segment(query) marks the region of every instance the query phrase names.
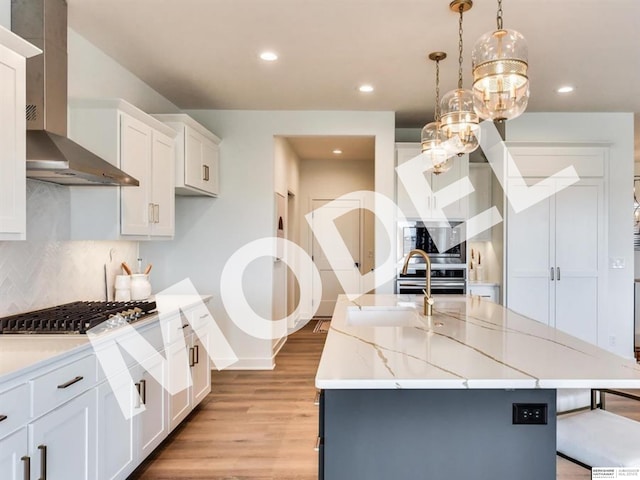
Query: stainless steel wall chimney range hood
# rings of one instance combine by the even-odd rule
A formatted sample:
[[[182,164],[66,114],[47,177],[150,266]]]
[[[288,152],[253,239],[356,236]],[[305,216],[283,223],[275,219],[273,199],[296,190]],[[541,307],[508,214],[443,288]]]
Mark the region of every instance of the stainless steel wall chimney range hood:
[[[137,180],[68,138],[67,137],[67,0],[11,0],[12,31],[43,50],[43,54],[27,60],[26,110],[27,130],[26,152],[27,160],[27,177],[63,185],[132,186],[140,185]]]

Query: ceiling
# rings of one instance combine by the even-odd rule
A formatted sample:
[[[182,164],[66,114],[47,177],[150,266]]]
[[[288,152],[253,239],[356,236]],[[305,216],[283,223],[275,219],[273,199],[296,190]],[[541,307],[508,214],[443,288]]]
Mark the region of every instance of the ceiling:
[[[366,161],[373,162],[375,155],[375,137],[363,136],[291,136],[286,138],[289,144],[300,160],[313,160]],[[332,153],[338,149],[341,153]]]
[[[445,50],[450,56],[441,63],[441,91],[454,89],[457,77],[457,14],[449,10],[447,0],[69,0],[69,25],[182,109],[355,110],[395,111],[397,127],[418,127],[430,121],[433,114],[435,72],[433,63],[425,58],[430,51]],[[531,89],[528,111],[640,111],[640,0],[504,0],[504,27],[519,30],[528,40]],[[495,28],[496,0],[478,0],[464,18],[465,60],[465,86],[470,87],[470,61],[472,46],[480,35]],[[278,52],[279,60],[268,64],[257,57],[266,48]],[[565,83],[575,86],[575,93],[559,96],[554,90]],[[375,92],[363,95],[356,88],[364,82],[374,85]]]

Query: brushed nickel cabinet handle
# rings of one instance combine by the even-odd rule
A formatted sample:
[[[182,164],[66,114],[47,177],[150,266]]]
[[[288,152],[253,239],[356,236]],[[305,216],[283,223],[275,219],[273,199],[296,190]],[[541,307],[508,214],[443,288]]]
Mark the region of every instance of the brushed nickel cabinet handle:
[[[136,407],[134,408],[140,408],[141,406],[141,385],[140,383],[136,383],[134,384],[137,392],[136,401]]]
[[[209,173],[209,166],[207,165],[203,165],[203,179],[204,181],[208,181],[210,180]]]
[[[319,451],[321,442],[321,437],[318,436],[316,440],[315,446],[314,449],[316,452]]]
[[[74,384],[83,380],[83,376],[76,376],[75,378],[69,381],[64,383],[57,386],[58,389],[65,389]]]
[[[40,445],[37,447],[40,451],[41,459],[41,464],[40,469],[41,471],[39,480],[47,480],[47,449],[46,445]]]
[[[553,281],[554,281],[554,267],[550,267],[550,280]]]
[[[556,267],[557,277],[557,281],[560,281],[561,279],[560,267]]]
[[[195,352],[194,348],[190,347],[189,350],[189,366],[191,367],[195,366]]]
[[[0,422],[1,422],[7,419],[8,417],[5,415],[0,415]]]
[[[23,476],[24,480],[30,480],[31,476],[30,471],[30,457],[28,456],[24,456],[20,458],[23,463]]]
[[[320,398],[321,392],[317,390],[314,399],[314,405],[319,406],[320,404]]]
[[[199,345],[196,344],[193,348],[194,348],[195,352],[195,359],[194,363],[197,364],[199,364]]]
[[[142,379],[140,381],[141,395],[141,399],[142,405],[146,405],[146,380]]]
[[[160,223],[160,205],[158,204],[154,204],[154,223]]]

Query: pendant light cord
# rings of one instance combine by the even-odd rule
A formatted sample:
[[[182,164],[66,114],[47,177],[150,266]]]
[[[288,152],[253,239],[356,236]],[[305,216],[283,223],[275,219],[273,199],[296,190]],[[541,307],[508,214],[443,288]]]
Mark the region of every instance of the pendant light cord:
[[[440,92],[439,85],[440,77],[439,60],[436,60],[436,99],[434,116],[436,122],[439,122],[440,118],[439,108],[440,98]]]
[[[463,83],[463,72],[462,74],[463,68],[463,19],[464,5],[460,3],[459,10],[459,59],[458,82],[458,89],[462,89]]]
[[[497,29],[502,31],[503,27],[503,15],[502,4],[502,0],[498,0],[497,22]]]

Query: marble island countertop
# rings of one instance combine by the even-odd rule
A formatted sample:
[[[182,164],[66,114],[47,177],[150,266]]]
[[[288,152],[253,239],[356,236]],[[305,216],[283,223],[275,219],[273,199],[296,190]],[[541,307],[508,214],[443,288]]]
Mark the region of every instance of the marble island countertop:
[[[630,359],[623,358],[539,322],[524,317],[501,306],[477,297],[446,295],[435,298],[433,317],[422,317],[422,297],[409,295],[365,295],[351,302],[344,296],[339,297],[316,376],[316,387],[322,389],[479,389],[586,388],[640,388],[640,366]]]

